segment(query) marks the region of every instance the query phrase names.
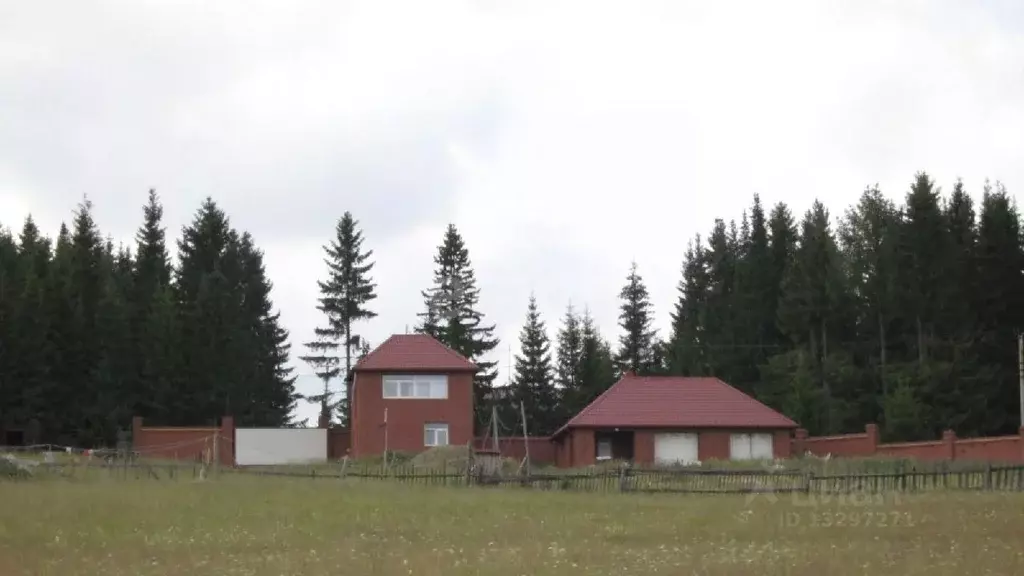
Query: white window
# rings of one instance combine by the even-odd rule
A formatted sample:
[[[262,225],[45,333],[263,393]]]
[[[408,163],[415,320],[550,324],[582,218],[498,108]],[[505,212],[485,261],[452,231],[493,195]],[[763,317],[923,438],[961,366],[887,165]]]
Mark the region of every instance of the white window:
[[[448,439],[448,424],[444,423],[429,423],[424,425],[424,446],[445,446],[449,444]]]
[[[773,438],[771,434],[757,433],[759,434],[732,434],[730,445],[730,458],[733,460],[768,460],[773,458]]]
[[[610,460],[612,457],[612,443],[610,439],[603,439],[597,442],[597,460]]]
[[[383,398],[388,399],[448,399],[448,380],[446,375],[385,375],[383,381]]]

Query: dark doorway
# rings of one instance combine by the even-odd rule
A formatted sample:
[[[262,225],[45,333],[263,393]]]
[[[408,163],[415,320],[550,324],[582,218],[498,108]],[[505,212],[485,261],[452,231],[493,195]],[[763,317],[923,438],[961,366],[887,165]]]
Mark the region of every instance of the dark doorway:
[[[614,430],[605,430],[595,432],[595,455],[598,462],[611,460],[628,461],[632,461],[634,454],[634,433],[630,430],[625,431],[616,429]]]
[[[4,430],[3,439],[3,446],[25,446],[25,434],[23,430]]]

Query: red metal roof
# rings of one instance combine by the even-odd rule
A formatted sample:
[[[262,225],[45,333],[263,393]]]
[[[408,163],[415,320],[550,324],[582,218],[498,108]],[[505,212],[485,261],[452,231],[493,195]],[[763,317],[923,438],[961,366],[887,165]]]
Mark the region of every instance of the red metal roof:
[[[462,355],[427,334],[399,334],[391,336],[357,363],[353,369],[359,371],[476,371],[478,367]]]
[[[572,427],[601,427],[728,428],[796,428],[797,424],[785,416],[717,378],[705,377],[642,376],[626,374],[560,429],[555,436]]]

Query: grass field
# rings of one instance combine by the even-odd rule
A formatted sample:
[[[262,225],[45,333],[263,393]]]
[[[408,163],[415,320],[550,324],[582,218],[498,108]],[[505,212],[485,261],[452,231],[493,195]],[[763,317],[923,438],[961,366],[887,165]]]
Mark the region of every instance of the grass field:
[[[1024,574],[1024,494],[968,492],[815,500],[808,496],[662,495],[565,493],[507,489],[425,487],[379,482],[227,476],[211,481],[56,480],[0,483],[0,573],[5,576],[288,575],[572,575],[631,574],[774,575],[921,575]]]

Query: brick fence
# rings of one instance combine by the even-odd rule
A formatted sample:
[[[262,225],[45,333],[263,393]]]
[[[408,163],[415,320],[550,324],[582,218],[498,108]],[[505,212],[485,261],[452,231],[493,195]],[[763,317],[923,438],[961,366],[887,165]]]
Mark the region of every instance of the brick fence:
[[[863,433],[830,436],[810,437],[804,429],[797,429],[790,441],[790,450],[781,452],[797,456],[807,453],[819,456],[831,455],[838,457],[887,457],[926,460],[961,460],[1024,463],[1024,427],[1015,435],[979,438],[958,438],[953,430],[946,430],[940,440],[918,442],[884,443],[879,442],[879,430],[877,424],[867,424]],[[219,427],[147,427],[139,416],[133,419],[133,449],[144,457],[189,460],[209,459],[216,455],[222,465],[234,465],[235,424],[232,416],[224,416]],[[504,458],[522,459],[526,455],[527,447],[532,461],[539,464],[554,464],[556,459],[556,447],[547,437],[532,437],[527,440],[519,437],[507,437],[499,439],[499,451]],[[328,432],[327,458],[334,460],[343,458],[348,452],[351,435],[347,429],[331,428]],[[492,448],[491,442],[479,437],[474,442],[476,449]]]
[[[132,436],[133,450],[144,458],[204,461],[211,461],[215,455],[220,464],[232,466],[235,462],[234,451],[235,426],[233,416],[224,416],[219,427],[146,427],[141,417],[135,416],[132,421]]]
[[[793,455],[808,453],[820,456],[828,455],[844,457],[869,457],[873,456],[930,460],[964,460],[1024,463],[1024,427],[1021,427],[1017,435],[977,438],[958,438],[953,430],[945,430],[941,439],[932,441],[891,443],[880,443],[878,425],[867,424],[863,433],[833,436],[809,437],[806,430],[798,429],[793,439]]]

